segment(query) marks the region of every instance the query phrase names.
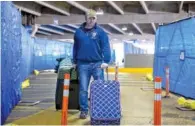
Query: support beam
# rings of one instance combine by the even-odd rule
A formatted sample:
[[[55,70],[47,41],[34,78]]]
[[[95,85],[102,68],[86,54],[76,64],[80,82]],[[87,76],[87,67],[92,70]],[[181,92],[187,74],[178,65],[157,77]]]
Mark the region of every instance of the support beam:
[[[195,4],[188,4],[188,17],[194,17],[195,15]]]
[[[51,29],[44,27],[39,27],[40,30],[42,30],[50,32],[61,35],[64,35],[64,33]]]
[[[155,39],[155,35],[147,34],[139,35],[135,34],[131,36],[127,35],[112,35],[108,37],[111,39],[117,39],[122,41],[125,40],[135,40],[136,39],[141,40],[146,39],[144,40],[149,40],[154,41]]]
[[[74,40],[72,39],[53,39],[55,40],[67,43],[74,43]]]
[[[32,26],[32,32],[31,37],[35,37],[35,35],[38,30],[38,28],[41,26],[38,24],[36,24]]]
[[[29,13],[36,16],[41,16],[41,13],[37,11],[31,9],[18,5],[15,4],[15,7],[22,11]]]
[[[100,26],[107,34],[111,35],[113,34],[106,29]]]
[[[146,14],[150,13],[149,12],[149,10],[145,2],[146,1],[139,1]]]
[[[52,24],[49,26],[52,26],[66,31],[73,33],[75,33],[75,31],[74,30],[61,26]]]
[[[35,33],[37,33],[49,36],[50,35],[52,34],[42,31],[38,31]],[[37,36],[37,35],[36,34],[36,36]]]
[[[66,2],[75,7],[83,11],[83,12],[87,12],[89,10],[87,8],[77,2],[73,1],[66,1]]]
[[[111,35],[113,34],[104,28],[102,28],[107,34]]]
[[[183,6],[184,1],[181,1],[179,7],[179,13],[181,13]]]
[[[47,2],[39,1],[35,1],[33,2],[37,2],[36,3],[49,8],[58,12],[65,15],[69,16],[70,14],[70,13],[62,9],[60,9],[60,8],[53,5]]]
[[[113,28],[119,32],[123,34],[127,34],[125,32],[120,29],[120,28],[115,25],[111,23],[108,24],[108,25]]]
[[[137,35],[135,34],[131,36],[127,35],[111,34],[113,35],[109,35],[109,39],[118,39],[122,41],[122,40],[126,40],[137,39],[154,40],[155,38],[155,36],[150,34]],[[49,36],[41,35],[36,35],[36,37],[46,38],[51,39],[73,39],[73,36],[75,35],[72,34],[58,35],[53,34]]]
[[[156,31],[156,27],[154,23],[151,23],[152,27],[154,31],[155,34]]]
[[[112,1],[107,1],[107,3],[113,7],[116,11],[122,15],[124,14],[124,12],[120,7],[116,5],[117,4]]]
[[[66,24],[67,26],[77,29],[80,27],[72,24]]]
[[[143,34],[143,32],[140,28],[136,23],[132,23],[132,24],[137,31],[141,34]]]
[[[144,14],[132,14],[118,15],[110,14],[98,16],[98,24],[109,24],[107,23],[120,24],[137,23],[168,23],[172,22],[189,17],[187,13],[174,14],[176,13],[157,14],[149,14],[151,13],[143,15]],[[53,22],[54,18],[58,19],[58,23],[59,25],[70,24],[80,24],[84,22],[85,20],[85,19],[84,15],[72,15],[67,17],[65,16],[54,15],[42,14],[42,16],[36,18],[36,24],[53,24]]]

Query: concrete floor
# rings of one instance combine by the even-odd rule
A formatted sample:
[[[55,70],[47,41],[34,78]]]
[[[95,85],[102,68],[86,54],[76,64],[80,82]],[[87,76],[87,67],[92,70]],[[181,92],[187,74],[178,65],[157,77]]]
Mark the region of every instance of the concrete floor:
[[[24,89],[23,94],[22,100],[27,101],[38,101],[36,100],[42,101],[38,104],[33,106],[16,106],[9,117],[6,123],[10,123],[11,122],[15,124],[22,125],[60,125],[61,113],[60,111],[56,111],[54,107],[54,102],[56,79],[56,75],[52,73],[43,73],[35,79],[31,79],[31,87]],[[138,125],[140,124],[145,125],[152,125],[153,115],[153,99],[154,101],[153,84],[145,80],[144,74],[119,74],[119,80],[121,83],[121,96],[122,112],[122,116],[121,125]],[[162,101],[162,125],[195,125],[195,111],[181,111],[176,108],[177,102],[176,102],[178,97],[172,94],[171,93],[171,98],[167,99],[163,98]],[[89,125],[90,119],[82,120],[79,119],[79,111],[69,111],[68,120],[68,125]],[[109,78],[112,79],[114,78],[113,74],[109,74]],[[161,94],[164,95],[164,92]]]

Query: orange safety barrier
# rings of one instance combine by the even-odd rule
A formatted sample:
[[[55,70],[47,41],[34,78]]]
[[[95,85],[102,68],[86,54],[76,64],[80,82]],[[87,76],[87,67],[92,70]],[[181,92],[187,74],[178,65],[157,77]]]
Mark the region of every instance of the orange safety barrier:
[[[161,94],[162,90],[161,89],[161,85],[162,79],[159,77],[155,77],[155,82],[154,97],[155,95],[154,100],[154,125],[161,125]]]
[[[169,98],[170,97],[169,92],[169,67],[166,67],[166,91],[165,98]]]
[[[64,74],[64,81],[63,96],[62,110],[61,119],[61,125],[67,125],[67,121],[68,109],[68,104],[69,90],[70,78],[70,74],[66,74],[68,73]]]

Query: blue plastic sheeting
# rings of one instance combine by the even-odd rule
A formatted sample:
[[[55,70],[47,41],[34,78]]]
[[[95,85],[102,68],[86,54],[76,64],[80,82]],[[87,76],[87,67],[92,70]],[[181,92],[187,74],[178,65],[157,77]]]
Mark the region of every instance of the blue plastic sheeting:
[[[3,33],[1,32],[1,27],[0,27],[0,41],[3,41],[1,40],[1,34]],[[0,50],[0,64],[1,64],[1,56],[2,56],[1,54],[2,54]],[[0,12],[1,12],[1,2],[0,2]],[[0,72],[0,82],[1,82],[1,72]],[[3,103],[1,102],[0,106],[1,106],[2,109],[2,105],[1,104]],[[1,13],[0,13],[0,18],[1,18]],[[0,44],[0,49],[1,49],[1,44]],[[1,24],[1,20],[0,20],[0,24]],[[1,88],[1,84],[0,84],[0,88]],[[2,114],[0,113],[0,117]],[[0,97],[0,100],[1,100],[1,97]],[[1,124],[1,121],[0,121],[0,124]],[[1,69],[1,67],[0,68]],[[1,90],[2,91],[2,89]],[[1,111],[3,111],[1,110]],[[0,71],[1,71],[1,70]],[[2,120],[2,119],[1,119]]]
[[[115,52],[114,48],[112,51],[111,49],[111,59],[110,64],[111,64],[115,63],[116,59]]]
[[[73,45],[72,43],[68,43],[56,41],[48,40],[46,39],[36,38],[34,42],[34,59],[33,57],[34,63],[34,69],[42,70],[47,69],[54,69],[55,66],[57,62],[56,63],[56,58],[64,57],[65,58],[71,58],[72,60],[72,49]]]
[[[1,124],[4,124],[11,111],[16,104],[20,101],[21,97],[21,84],[30,74],[35,69],[41,70],[46,69],[52,69],[55,67],[56,59],[60,57],[72,58],[72,43],[66,43],[55,41],[51,41],[44,39],[35,39],[31,37],[28,31],[22,26],[21,15],[19,11],[15,8],[12,2],[1,2],[1,69],[2,73],[1,76]]]
[[[182,20],[178,22],[163,26],[161,26],[157,29],[156,36],[154,60],[154,76],[158,76],[162,77],[162,87],[165,88],[165,67],[168,66],[170,70],[170,91],[181,95],[186,97],[193,98],[195,99],[195,74],[193,74],[193,71],[195,71],[195,18],[191,18],[183,20]]]
[[[124,42],[124,54],[145,54],[145,51],[143,49],[135,47],[133,44],[133,43]]]
[[[21,97],[21,86],[20,88],[21,82],[21,58],[22,54],[21,35],[21,15],[20,13],[14,6],[11,2],[1,2],[1,36],[2,34],[1,41],[1,54],[1,73],[2,71],[1,78],[1,124],[3,124],[14,106],[17,104]]]
[[[23,26],[20,27],[22,27],[21,29],[22,37],[21,42],[22,40],[22,63],[21,67],[22,65],[21,70],[21,79],[24,80],[27,78],[28,78],[29,74],[32,72],[33,68],[33,52],[34,40]]]
[[[128,43],[124,42],[124,54],[133,54],[133,45],[130,43]]]

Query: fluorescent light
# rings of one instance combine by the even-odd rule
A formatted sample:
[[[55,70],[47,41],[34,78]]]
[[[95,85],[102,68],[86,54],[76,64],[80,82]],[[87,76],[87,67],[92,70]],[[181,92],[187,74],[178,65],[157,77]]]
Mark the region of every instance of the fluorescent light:
[[[127,27],[123,27],[122,30],[125,31],[127,30]]]
[[[103,10],[99,8],[96,12],[97,15],[103,15],[104,14]]]
[[[104,14],[103,10],[102,12],[98,12],[95,14],[99,15],[103,15]]]
[[[131,36],[135,34],[132,32],[129,33],[130,37]]]

